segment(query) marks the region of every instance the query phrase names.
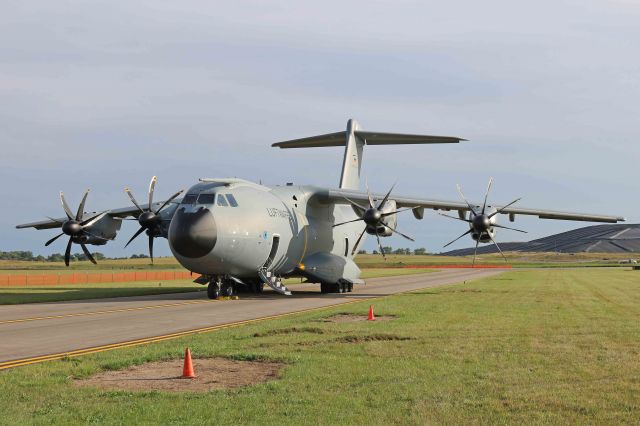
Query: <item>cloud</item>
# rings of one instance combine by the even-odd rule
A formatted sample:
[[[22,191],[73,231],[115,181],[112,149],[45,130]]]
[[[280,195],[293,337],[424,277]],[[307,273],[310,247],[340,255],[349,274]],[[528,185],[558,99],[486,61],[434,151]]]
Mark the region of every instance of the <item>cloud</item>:
[[[481,196],[489,176],[496,177],[495,200],[505,202],[522,195],[528,206],[622,214],[638,221],[633,193],[639,154],[636,99],[640,96],[640,59],[636,53],[639,8],[632,2],[571,1],[513,2],[334,1],[311,3],[241,1],[232,3],[174,2],[65,1],[34,6],[26,2],[4,1],[0,21],[0,122],[2,155],[0,159],[0,197],[7,207],[0,218],[0,234],[4,249],[30,249],[41,253],[46,232],[13,230],[14,224],[60,213],[56,193],[61,189],[77,199],[87,186],[94,188],[89,204],[96,209],[129,204],[121,189],[130,185],[142,192],[151,174],[159,175],[159,191],[165,194],[190,185],[203,176],[238,176],[270,183],[294,182],[336,186],[342,154],[339,149],[288,151],[270,149],[270,142],[342,129],[348,117],[357,117],[365,129],[458,135],[472,140],[459,146],[376,148],[366,150],[364,172],[381,191],[397,178],[402,194],[455,199],[455,183],[461,182],[470,194]],[[417,243],[436,251],[459,228],[433,216],[422,222],[401,218],[402,229],[421,237]],[[534,237],[577,226],[569,223],[522,219]],[[125,252],[116,242],[104,250],[113,254],[145,251],[142,243]],[[521,237],[504,233],[501,240]]]

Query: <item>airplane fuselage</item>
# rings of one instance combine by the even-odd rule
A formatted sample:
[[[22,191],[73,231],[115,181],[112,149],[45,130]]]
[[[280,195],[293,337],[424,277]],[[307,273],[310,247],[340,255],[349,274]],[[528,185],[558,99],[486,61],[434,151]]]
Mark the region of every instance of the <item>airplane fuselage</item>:
[[[315,187],[293,185],[269,187],[245,181],[227,184],[216,182],[201,182],[190,188],[175,211],[168,232],[168,241],[173,254],[184,267],[197,273],[209,275],[226,275],[241,278],[254,278],[259,268],[269,262],[269,269],[281,276],[301,275],[305,258],[315,253],[326,253],[347,259],[352,259],[353,246],[364,227],[360,221],[333,229],[333,224],[359,218],[352,207],[347,205],[326,204],[312,198]]]

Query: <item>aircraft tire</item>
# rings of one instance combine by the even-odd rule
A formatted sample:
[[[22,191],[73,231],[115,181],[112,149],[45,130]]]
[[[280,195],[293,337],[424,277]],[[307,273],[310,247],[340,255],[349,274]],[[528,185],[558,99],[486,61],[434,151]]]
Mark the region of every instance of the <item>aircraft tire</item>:
[[[221,295],[221,291],[220,284],[217,282],[211,281],[213,282],[210,282],[207,288],[207,295],[209,299],[218,299]]]
[[[352,292],[353,290],[353,282],[352,284],[351,282],[347,284],[347,290],[348,292]]]
[[[265,284],[262,282],[256,282],[255,285],[255,293],[259,294],[263,293]]]

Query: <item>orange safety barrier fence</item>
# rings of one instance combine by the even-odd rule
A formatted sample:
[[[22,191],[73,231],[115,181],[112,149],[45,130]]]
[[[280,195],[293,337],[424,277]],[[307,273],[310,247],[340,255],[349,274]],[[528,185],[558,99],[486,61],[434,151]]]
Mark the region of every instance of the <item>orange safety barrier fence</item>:
[[[199,274],[192,274],[187,271],[137,271],[133,272],[93,273],[53,274],[22,274],[16,275],[0,274],[0,287],[54,286],[56,285],[79,284],[108,283],[136,282],[149,281],[166,281],[190,279],[193,280],[200,276]]]

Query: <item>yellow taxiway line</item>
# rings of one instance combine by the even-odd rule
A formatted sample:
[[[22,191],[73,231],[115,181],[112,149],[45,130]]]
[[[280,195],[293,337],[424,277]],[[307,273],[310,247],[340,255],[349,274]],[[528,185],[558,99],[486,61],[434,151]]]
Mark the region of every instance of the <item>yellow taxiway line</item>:
[[[8,369],[33,364],[97,353],[111,350],[131,347],[158,342],[195,334],[215,331],[268,320],[280,318],[297,314],[306,313],[359,302],[376,298],[381,296],[375,297],[365,297],[341,303],[333,304],[332,305],[306,309],[280,314],[212,326],[198,328],[179,332],[105,345],[41,356],[19,359],[10,361],[0,362],[0,370]],[[137,308],[128,308],[132,310]],[[201,301],[206,303],[209,301]]]
[[[88,312],[73,313],[38,317],[4,320],[0,321],[0,325],[44,320],[53,319],[58,319],[72,317],[91,316],[105,314],[152,309],[180,306],[205,303],[215,302],[218,300],[197,300],[191,301],[173,303],[138,307],[113,309],[114,310],[107,310]]]

